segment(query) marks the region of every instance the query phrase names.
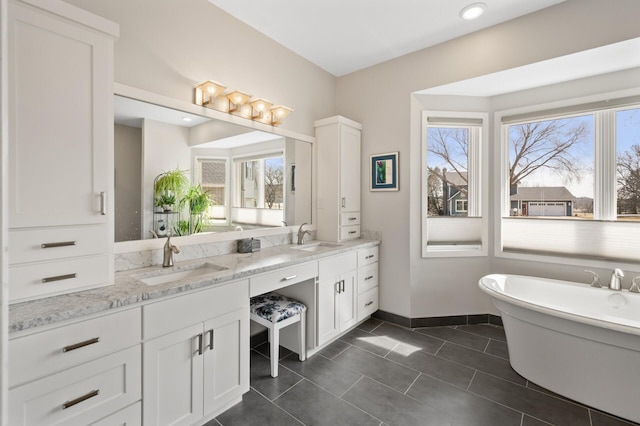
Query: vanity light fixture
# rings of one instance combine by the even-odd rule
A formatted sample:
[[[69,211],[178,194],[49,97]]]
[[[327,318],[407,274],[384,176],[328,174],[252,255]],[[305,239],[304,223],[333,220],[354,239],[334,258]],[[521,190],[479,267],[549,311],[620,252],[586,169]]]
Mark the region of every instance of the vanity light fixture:
[[[282,120],[287,117],[289,113],[293,111],[292,109],[282,105],[271,108],[272,116],[271,121],[271,125],[276,126],[280,125]]]
[[[467,20],[471,20],[475,19],[479,17],[484,13],[487,8],[487,4],[480,2],[472,3],[465,7],[461,10],[459,15],[462,19]]]
[[[263,119],[266,111],[270,110],[273,104],[270,102],[262,98],[257,98],[250,101],[250,104],[252,108],[252,119],[256,120]]]
[[[210,105],[214,104],[216,97],[223,93],[226,88],[226,86],[211,80],[207,80],[196,87],[195,96],[195,103],[202,106]]]
[[[229,113],[239,112],[244,104],[251,98],[251,95],[241,92],[236,90],[226,95],[229,101]]]

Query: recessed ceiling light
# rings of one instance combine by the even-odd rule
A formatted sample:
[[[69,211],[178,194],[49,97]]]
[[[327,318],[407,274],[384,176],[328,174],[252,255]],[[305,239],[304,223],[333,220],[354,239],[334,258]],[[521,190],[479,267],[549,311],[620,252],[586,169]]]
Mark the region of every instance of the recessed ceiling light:
[[[192,121],[192,118],[188,117],[182,117],[182,120],[186,122],[188,122]]]
[[[468,20],[472,20],[477,18],[483,14],[487,7],[486,3],[477,2],[479,3],[474,3],[467,6],[462,9],[459,14],[462,19]]]

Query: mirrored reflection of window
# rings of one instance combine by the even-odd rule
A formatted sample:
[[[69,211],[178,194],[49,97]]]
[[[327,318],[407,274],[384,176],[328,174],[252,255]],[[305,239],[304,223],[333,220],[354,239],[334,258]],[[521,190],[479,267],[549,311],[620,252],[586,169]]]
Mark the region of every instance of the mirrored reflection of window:
[[[204,192],[207,192],[213,203],[209,208],[206,214],[207,218],[217,221],[225,221],[227,218],[226,199],[227,183],[226,171],[227,165],[225,159],[198,158],[196,161],[196,179],[201,186]]]
[[[617,174],[616,178],[617,186],[617,220],[640,221],[640,108],[620,110],[616,112],[616,142]]]
[[[283,194],[284,182],[284,163],[282,154],[275,155],[271,154],[258,158],[252,158],[247,160],[239,159],[236,160],[236,178],[237,182],[234,200],[234,206],[242,208],[282,210],[284,206],[284,198]]]

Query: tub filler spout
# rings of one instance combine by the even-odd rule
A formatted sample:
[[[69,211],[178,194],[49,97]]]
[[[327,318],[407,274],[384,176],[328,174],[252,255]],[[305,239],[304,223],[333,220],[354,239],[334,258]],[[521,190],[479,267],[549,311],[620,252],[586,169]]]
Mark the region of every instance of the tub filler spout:
[[[612,290],[620,291],[622,288],[622,279],[624,278],[624,274],[622,270],[618,268],[615,268],[611,276],[609,288]]]

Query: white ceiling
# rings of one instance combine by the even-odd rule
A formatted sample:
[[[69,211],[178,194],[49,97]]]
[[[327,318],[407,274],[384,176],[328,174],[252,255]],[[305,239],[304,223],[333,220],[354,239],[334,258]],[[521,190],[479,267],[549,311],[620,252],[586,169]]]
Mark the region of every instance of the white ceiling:
[[[258,0],[208,0],[213,4],[327,71],[336,76],[340,76],[501,23],[538,10],[560,3],[565,0],[481,0],[488,6],[484,15],[473,21],[462,20],[459,16],[460,10],[476,0]]]

